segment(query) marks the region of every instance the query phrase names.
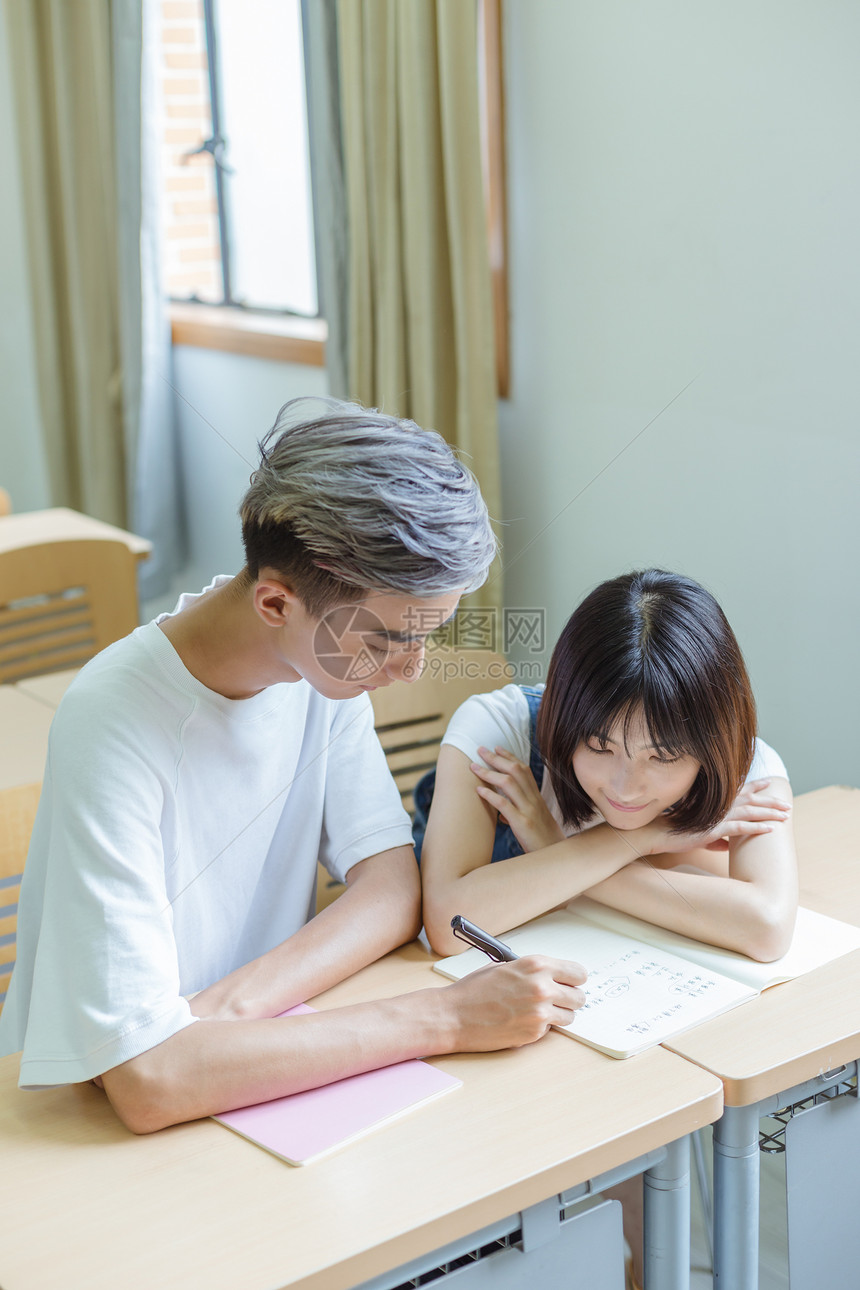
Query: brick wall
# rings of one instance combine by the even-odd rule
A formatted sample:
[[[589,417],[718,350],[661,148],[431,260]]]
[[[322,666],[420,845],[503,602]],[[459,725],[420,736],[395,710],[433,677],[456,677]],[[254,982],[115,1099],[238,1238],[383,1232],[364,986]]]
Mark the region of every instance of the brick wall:
[[[204,300],[221,300],[222,288],[213,159],[208,153],[186,158],[182,155],[200,144],[211,133],[204,17],[201,0],[161,0],[162,28],[160,82],[162,90],[163,136],[162,144],[164,277],[168,295],[183,299],[195,295]]]

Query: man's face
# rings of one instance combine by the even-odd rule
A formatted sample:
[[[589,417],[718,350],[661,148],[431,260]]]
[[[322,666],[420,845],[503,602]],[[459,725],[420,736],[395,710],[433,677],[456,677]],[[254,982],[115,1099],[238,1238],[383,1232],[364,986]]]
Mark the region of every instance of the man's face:
[[[400,681],[414,681],[421,675],[426,638],[455,614],[461,593],[455,591],[438,597],[422,598],[372,591],[360,600],[334,608],[319,618],[313,618],[300,604],[293,609],[290,628],[290,662],[293,668],[319,692],[329,698],[346,698]]]

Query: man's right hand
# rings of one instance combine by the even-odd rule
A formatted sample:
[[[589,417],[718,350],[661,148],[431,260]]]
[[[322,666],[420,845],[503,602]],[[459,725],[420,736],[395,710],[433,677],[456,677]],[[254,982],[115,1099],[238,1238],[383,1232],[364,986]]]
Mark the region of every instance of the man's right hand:
[[[509,963],[492,965],[476,971],[449,987],[448,1001],[454,1005],[455,1023],[458,1028],[456,1051],[488,1051],[525,1045],[542,1037],[552,1025],[568,1025],[573,1022],[575,1010],[585,1004],[584,984],[588,975],[581,964],[533,954]]]

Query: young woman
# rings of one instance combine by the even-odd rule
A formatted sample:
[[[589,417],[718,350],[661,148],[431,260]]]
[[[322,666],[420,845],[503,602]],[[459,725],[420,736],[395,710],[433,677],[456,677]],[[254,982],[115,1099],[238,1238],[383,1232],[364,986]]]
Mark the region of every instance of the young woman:
[[[451,955],[464,947],[450,932],[451,917],[460,913],[497,935],[582,894],[680,933],[766,961],[782,956],[790,943],[797,907],[797,878],[790,817],[792,796],[785,769],[776,753],[755,736],[755,706],[739,646],[717,602],[703,587],[686,577],[652,569],[615,578],[592,591],[570,618],[554,650],[545,688],[514,686],[471,698],[455,713],[444,738],[433,785],[419,785],[416,841],[421,857],[426,932],[435,952]],[[424,834],[424,813],[432,787],[432,806]]]

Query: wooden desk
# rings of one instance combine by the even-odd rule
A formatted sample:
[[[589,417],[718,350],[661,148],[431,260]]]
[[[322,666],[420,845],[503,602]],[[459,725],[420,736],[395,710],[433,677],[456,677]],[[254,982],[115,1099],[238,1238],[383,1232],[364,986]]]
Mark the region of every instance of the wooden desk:
[[[0,689],[0,789],[41,782],[43,778],[49,731],[54,712],[52,707],[13,685],[2,685]]]
[[[553,1032],[538,1044],[516,1051],[439,1059],[437,1064],[463,1078],[464,1087],[310,1166],[293,1169],[211,1121],[200,1121],[137,1139],[120,1125],[101,1093],[88,1084],[29,1094],[17,1091],[17,1057],[0,1059],[0,1278],[4,1290],[53,1290],[58,1283],[103,1290],[182,1286],[184,1290],[266,1290],[289,1285],[308,1290],[345,1290],[650,1152],[717,1118],[722,1104],[718,1079],[658,1047],[626,1062],[616,1062]],[[337,1006],[417,988],[444,988],[421,947],[412,944],[315,1000],[319,1007]],[[651,1290],[683,1282],[656,1276]]]
[[[723,1081],[726,1106],[745,1106],[860,1056],[860,1008],[846,1008],[846,1000],[860,996],[860,954],[859,950],[802,977],[765,991],[759,998],[686,1033],[665,1047],[718,1074]],[[860,925],[860,789],[830,787],[797,797],[794,810],[800,881],[800,904],[829,916]]]
[[[14,684],[0,685],[0,790],[41,782],[43,778],[50,725],[59,702],[78,669],[36,677]]]
[[[56,710],[66,690],[80,669],[73,668],[68,670],[27,678],[15,683],[15,689],[39,701],[51,710]]]
[[[139,560],[147,559],[151,552],[153,543],[141,537],[68,508],[52,508],[44,510],[18,513],[0,516],[0,551],[46,542],[90,538],[114,539],[124,542]]]
[[[719,1284],[738,1290],[758,1285],[759,1119],[767,1113],[836,1083],[840,1068],[860,1059],[860,956],[859,950],[795,980],[770,989],[746,1005],[684,1034],[665,1047],[717,1075],[723,1082],[726,1112],[715,1130],[715,1274]],[[860,789],[830,787],[798,797],[794,809],[802,905],[845,921],[860,924]]]

